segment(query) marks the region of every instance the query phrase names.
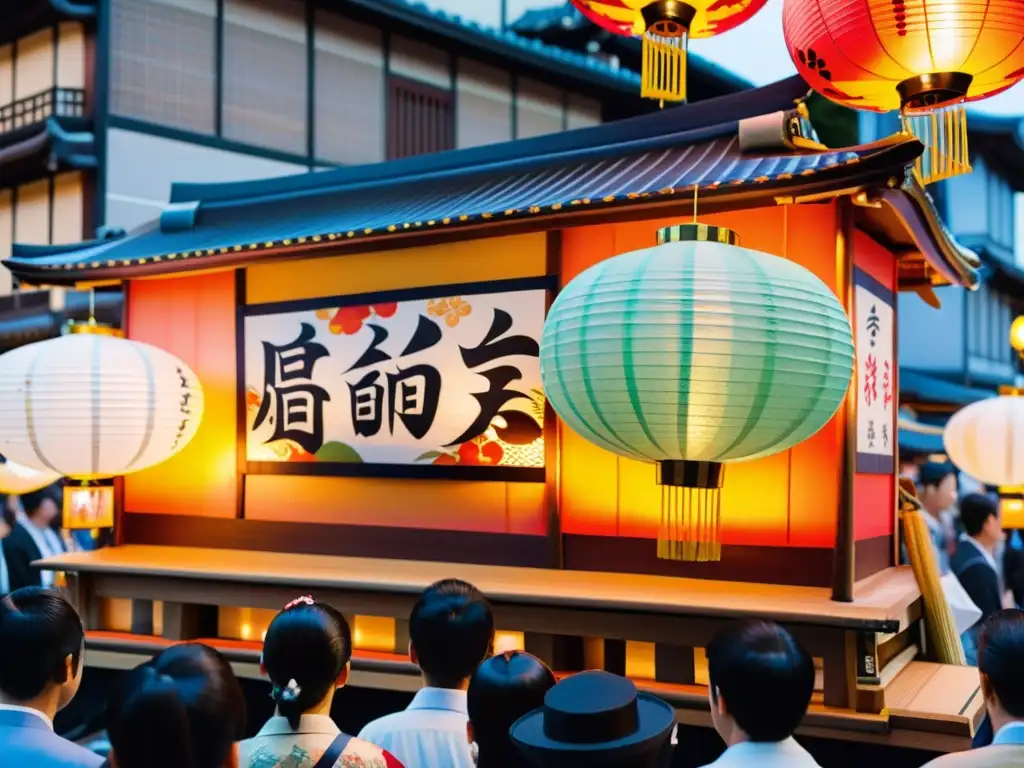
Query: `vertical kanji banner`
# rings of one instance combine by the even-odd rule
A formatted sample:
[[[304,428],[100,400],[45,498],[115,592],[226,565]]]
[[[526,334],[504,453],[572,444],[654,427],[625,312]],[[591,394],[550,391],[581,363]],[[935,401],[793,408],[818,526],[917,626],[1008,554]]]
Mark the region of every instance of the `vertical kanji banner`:
[[[893,292],[862,270],[854,269],[855,297],[854,319],[857,360],[857,471],[864,473],[889,474],[894,471],[895,464],[897,395],[896,391],[895,346],[895,317]]]
[[[401,467],[415,467],[414,476],[452,474],[440,468],[473,467],[476,477],[486,467],[544,470],[543,430],[545,401],[540,382],[539,349],[547,295],[545,288],[495,291],[490,284],[412,291],[368,297],[350,297],[247,307],[244,323],[244,385],[246,417],[246,451],[250,471],[321,474],[402,475]],[[507,470],[494,475],[510,480]]]

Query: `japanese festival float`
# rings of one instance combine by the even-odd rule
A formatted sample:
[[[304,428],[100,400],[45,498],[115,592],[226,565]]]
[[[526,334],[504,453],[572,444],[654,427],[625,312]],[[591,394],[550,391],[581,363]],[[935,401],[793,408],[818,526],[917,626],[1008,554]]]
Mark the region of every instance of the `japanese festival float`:
[[[786,624],[818,661],[819,683],[804,734],[947,751],[967,747],[984,711],[976,672],[936,653],[931,639],[948,632],[948,605],[921,599],[928,574],[897,566],[900,507],[914,521],[914,499],[896,483],[897,292],[977,284],[979,261],[945,230],[915,168],[927,148],[909,132],[840,150],[820,145],[804,116],[808,83],[798,77],[759,89],[582,130],[370,166],[230,184],[177,184],[158,222],[127,236],[70,247],[18,246],[6,266],[26,284],[85,287],[121,283],[125,292],[124,340],[83,332],[59,341],[76,344],[84,372],[46,395],[63,407],[37,423],[40,374],[52,358],[22,347],[16,374],[0,380],[0,452],[31,467],[68,474],[92,493],[112,495],[117,546],[44,561],[64,574],[88,628],[89,663],[122,668],[175,640],[201,639],[225,651],[241,674],[256,676],[261,634],[276,610],[301,591],[334,603],[354,621],[353,685],[411,691],[420,683],[407,654],[409,609],[420,590],[441,577],[474,581],[494,602],[499,647],[526,647],[563,672],[598,666],[624,674],[676,705],[682,722],[709,725],[704,648],[714,633],[736,618],[766,618]],[[130,445],[110,450],[104,436],[128,390],[137,392]],[[634,16],[647,2],[578,3],[646,35]],[[656,31],[685,37],[688,23],[656,19]],[[46,443],[62,421],[73,440]]]

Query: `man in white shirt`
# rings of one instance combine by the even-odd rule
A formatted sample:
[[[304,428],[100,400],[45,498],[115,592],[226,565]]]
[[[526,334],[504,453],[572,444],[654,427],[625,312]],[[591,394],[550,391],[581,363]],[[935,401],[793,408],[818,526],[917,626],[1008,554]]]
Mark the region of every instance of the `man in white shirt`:
[[[361,731],[359,738],[382,747],[409,768],[474,768],[474,758],[466,737],[468,717],[467,694],[469,679],[480,663],[492,653],[494,624],[491,608],[485,597],[472,585],[455,578],[435,583],[424,591],[413,608],[409,622],[410,641],[409,648],[410,658],[421,667],[425,686],[416,695],[406,710],[373,721]]]
[[[812,658],[785,629],[772,623],[754,622],[719,633],[708,646],[709,695],[714,726],[727,745],[725,753],[711,765],[715,768],[737,768],[751,766],[762,768],[819,768],[814,759],[792,736],[807,711],[814,688],[815,672]]]
[[[80,685],[83,666],[84,631],[80,619],[69,603],[56,591],[29,586],[0,599],[0,694],[0,766],[30,766],[34,768],[97,768],[104,762],[101,757],[58,736],[53,729],[53,719],[74,697]]]
[[[33,570],[31,562],[63,553],[65,549],[60,536],[51,526],[61,513],[61,497],[59,488],[52,486],[21,496],[23,512],[10,536],[2,543],[9,573],[11,591],[28,586],[53,586],[55,574],[51,571]]]
[[[991,745],[970,751],[946,755],[929,762],[925,768],[1018,768],[1024,764],[1024,612],[1014,609],[995,614],[982,625],[979,641],[979,666],[981,687],[995,736]]]

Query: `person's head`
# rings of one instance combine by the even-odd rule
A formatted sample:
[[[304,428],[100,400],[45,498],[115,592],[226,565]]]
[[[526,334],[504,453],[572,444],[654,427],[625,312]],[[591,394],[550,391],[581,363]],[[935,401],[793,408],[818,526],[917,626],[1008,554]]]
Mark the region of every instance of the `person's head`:
[[[6,702],[40,709],[51,716],[68,704],[77,693],[82,677],[84,637],[83,625],[76,611],[59,592],[35,587],[27,587],[15,591],[0,600],[0,698]]]
[[[516,754],[509,736],[509,729],[520,717],[543,705],[545,693],[557,683],[554,674],[543,662],[530,654],[518,651],[511,651],[486,659],[471,676],[468,691],[468,739],[478,745],[480,756],[479,764],[484,767],[501,760],[503,765],[510,765]]]
[[[747,740],[755,742],[776,742],[788,738],[798,726],[806,712],[814,689],[815,675],[813,660],[785,629],[775,624],[759,621],[741,625],[720,632],[706,648],[712,718],[716,729],[728,745]]]
[[[962,524],[967,535],[990,547],[994,546],[1002,537],[1002,531],[998,503],[989,496],[981,494],[971,494],[964,497],[960,503],[960,516]]]
[[[409,626],[410,640],[410,656],[421,668],[428,684],[434,687],[456,689],[464,687],[477,667],[491,652],[494,634],[494,622],[490,605],[482,593],[469,583],[455,579],[446,579],[433,584],[422,593],[412,609]]]
[[[183,644],[169,648],[149,662],[133,670],[113,692],[108,702],[108,729],[111,746],[111,764],[113,768],[238,768],[237,742],[243,738],[246,719],[246,705],[242,690],[226,660],[214,649],[198,644]]]
[[[956,471],[952,464],[946,463],[930,462],[923,465],[918,472],[917,482],[919,490],[919,497],[923,507],[934,516],[943,511],[952,507],[957,501],[958,480]]]
[[[34,524],[39,527],[48,527],[60,514],[59,493],[52,485],[48,487],[22,495],[21,502],[26,517]]]
[[[310,598],[298,598],[277,615],[269,626],[264,642],[262,668],[272,684],[272,698],[276,701],[279,714],[287,718],[292,729],[298,730],[302,714],[309,712],[329,713],[335,690],[347,682],[352,651],[350,627],[343,615],[331,606],[315,602]]]
[[[978,656],[981,685],[988,711],[995,729],[1012,720],[1024,720],[1024,611],[1013,609],[1003,611],[992,616],[983,623],[980,634]]]

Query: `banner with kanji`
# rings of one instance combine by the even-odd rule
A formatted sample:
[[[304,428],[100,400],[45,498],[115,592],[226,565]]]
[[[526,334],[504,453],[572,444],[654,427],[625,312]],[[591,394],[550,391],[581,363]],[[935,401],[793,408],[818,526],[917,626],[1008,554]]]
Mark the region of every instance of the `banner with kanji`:
[[[384,475],[402,475],[401,467],[417,467],[416,476],[444,475],[443,467],[544,468],[544,398],[540,381],[539,346],[546,308],[546,289],[533,287],[496,292],[492,283],[477,293],[469,286],[372,296],[371,302],[352,304],[353,297],[248,308],[244,323],[244,381],[246,417],[246,451],[250,470],[318,474],[376,474],[369,468],[391,466]]]
[[[857,364],[857,472],[887,474],[894,472],[897,437],[896,426],[897,403],[895,356],[895,317],[893,292],[862,270],[854,269],[855,300],[854,315]]]

